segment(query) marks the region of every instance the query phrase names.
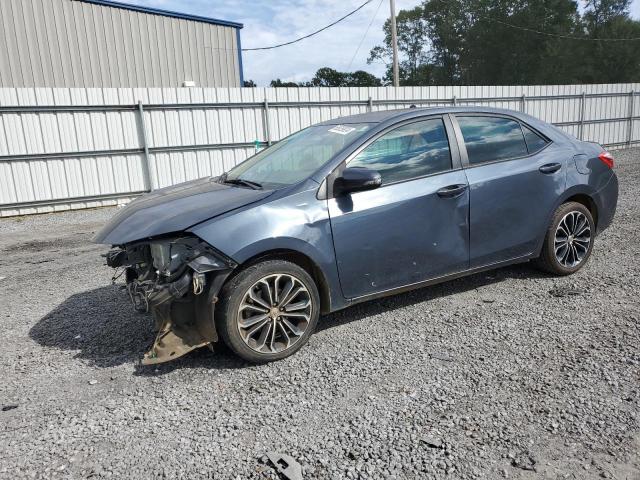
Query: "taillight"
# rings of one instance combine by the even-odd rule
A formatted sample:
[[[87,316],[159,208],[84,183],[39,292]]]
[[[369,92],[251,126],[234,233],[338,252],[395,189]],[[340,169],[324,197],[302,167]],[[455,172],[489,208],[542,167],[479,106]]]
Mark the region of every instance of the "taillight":
[[[598,157],[602,162],[610,168],[614,168],[614,159],[612,155],[608,152],[604,150]]]

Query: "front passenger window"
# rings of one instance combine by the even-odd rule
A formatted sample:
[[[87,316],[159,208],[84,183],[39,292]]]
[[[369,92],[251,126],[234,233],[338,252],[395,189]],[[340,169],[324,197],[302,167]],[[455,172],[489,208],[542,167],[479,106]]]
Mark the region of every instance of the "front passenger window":
[[[444,124],[441,118],[435,118],[408,124],[390,131],[373,142],[348,163],[348,167],[364,167],[378,171],[381,175],[383,185],[446,171],[451,169],[451,158],[448,140]]]

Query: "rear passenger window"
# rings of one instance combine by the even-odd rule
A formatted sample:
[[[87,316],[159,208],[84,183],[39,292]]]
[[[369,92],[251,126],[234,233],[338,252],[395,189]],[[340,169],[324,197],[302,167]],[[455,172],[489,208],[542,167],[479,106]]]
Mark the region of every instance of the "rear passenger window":
[[[523,124],[522,127],[524,134],[529,153],[534,153],[542,149],[548,142],[543,138],[535,132]]]
[[[497,117],[465,116],[457,118],[465,142],[470,164],[475,164],[529,155],[520,124],[513,120]]]
[[[383,135],[368,146],[353,159],[349,162],[348,167],[365,167],[378,171],[381,175],[383,184],[401,181],[446,171],[451,169],[451,158],[448,140],[442,119],[436,118],[413,123],[399,127]]]

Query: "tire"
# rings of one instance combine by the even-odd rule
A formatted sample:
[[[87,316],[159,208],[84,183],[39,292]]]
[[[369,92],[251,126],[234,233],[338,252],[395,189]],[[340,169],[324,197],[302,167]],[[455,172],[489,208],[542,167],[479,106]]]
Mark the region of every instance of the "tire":
[[[541,254],[533,263],[540,269],[553,275],[565,276],[575,273],[585,265],[591,254],[596,233],[595,226],[591,212],[582,204],[574,202],[568,202],[558,207],[546,232]],[[565,231],[569,231],[570,235],[565,236]],[[584,220],[589,224],[581,225]],[[566,243],[567,249],[563,248]],[[563,227],[559,230],[561,223]],[[562,240],[566,237],[567,241]],[[588,239],[588,243],[584,240]]]
[[[317,286],[309,273],[296,264],[282,260],[268,260],[251,265],[235,274],[224,286],[220,295],[221,300],[216,311],[216,328],[226,345],[238,356],[252,363],[265,363],[285,358],[297,352],[307,341],[317,326],[320,310],[320,300]],[[266,302],[271,299],[270,308],[266,308]]]

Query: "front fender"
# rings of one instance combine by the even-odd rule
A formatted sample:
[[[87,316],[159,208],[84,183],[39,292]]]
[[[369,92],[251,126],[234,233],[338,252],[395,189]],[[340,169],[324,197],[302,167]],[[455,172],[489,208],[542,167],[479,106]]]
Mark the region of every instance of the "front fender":
[[[331,310],[344,306],[345,301],[340,290],[328,210],[326,201],[316,199],[316,188],[281,198],[205,222],[188,230],[240,264],[263,253],[275,250],[292,250],[307,256],[321,271],[329,287]]]

